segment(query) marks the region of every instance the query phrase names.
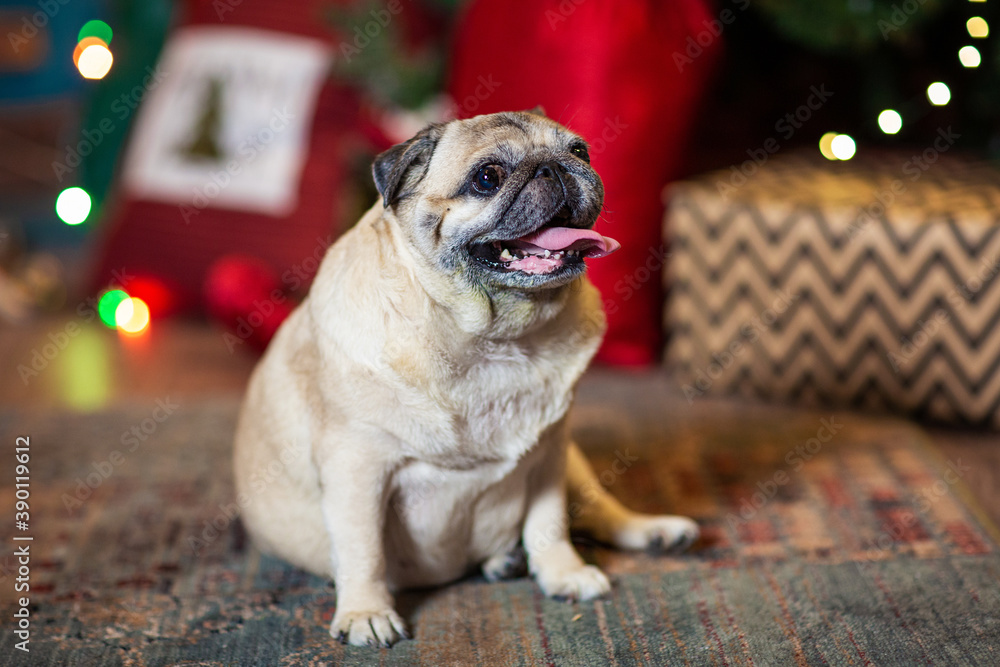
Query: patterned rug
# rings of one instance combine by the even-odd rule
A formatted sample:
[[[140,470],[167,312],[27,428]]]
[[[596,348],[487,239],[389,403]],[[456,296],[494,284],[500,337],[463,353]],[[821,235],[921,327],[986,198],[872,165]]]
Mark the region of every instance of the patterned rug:
[[[965,463],[941,460],[915,427],[845,413],[821,414],[718,403],[695,403],[640,392],[623,398],[592,382],[582,389],[573,429],[606,485],[635,508],[689,513],[704,525],[705,542],[692,553],[674,557],[619,553],[581,542],[585,558],[602,566],[614,579],[614,593],[596,602],[564,603],[545,599],[529,579],[491,585],[476,577],[440,589],[406,593],[397,601],[416,638],[381,650],[339,646],[326,634],[337,600],[331,585],[257,553],[248,543],[234,512],[229,455],[236,405],[233,401],[150,404],[92,416],[4,414],[0,418],[5,453],[1,503],[10,517],[14,498],[11,452],[16,436],[30,435],[30,526],[19,535],[30,535],[30,654],[15,649],[16,567],[9,517],[0,553],[0,665],[860,665],[1000,665],[1000,551],[994,530],[964,495]]]

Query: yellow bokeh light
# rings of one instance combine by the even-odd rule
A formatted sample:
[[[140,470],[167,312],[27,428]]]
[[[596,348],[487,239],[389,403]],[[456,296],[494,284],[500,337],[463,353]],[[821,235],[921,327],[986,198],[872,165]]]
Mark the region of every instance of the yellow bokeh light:
[[[856,149],[855,141],[849,135],[843,134],[838,134],[831,142],[830,147],[833,154],[838,160],[849,160],[855,155]]]
[[[99,329],[92,326],[82,326],[78,334],[70,342],[55,363],[59,371],[53,378],[59,384],[54,390],[54,395],[60,396],[65,404],[76,410],[90,412],[106,406],[110,398],[112,386],[111,372],[115,365],[112,359],[111,341]]]
[[[967,68],[977,68],[981,63],[981,56],[978,50],[972,46],[964,46],[958,51],[959,58],[962,65]]]
[[[98,37],[92,36],[81,39],[76,46],[72,55],[74,66],[78,66],[80,57],[86,48],[92,45],[99,45],[108,48],[108,43]]]
[[[989,27],[987,21],[981,17],[976,16],[968,19],[967,24],[968,33],[974,38],[986,38],[989,34]]]
[[[102,44],[93,44],[84,48],[79,57],[77,64],[78,69],[83,77],[89,79],[101,79],[109,72],[113,63],[113,56],[109,49]]]
[[[134,335],[142,333],[149,326],[150,314],[147,304],[139,298],[132,297],[122,301],[118,306],[115,312],[115,321],[119,329],[126,334]]]
[[[950,90],[946,84],[942,82],[934,82],[927,87],[927,96],[932,105],[939,106],[947,105],[951,98]]]
[[[902,120],[901,116],[897,111],[890,109],[886,109],[881,112],[878,117],[878,124],[881,130],[887,134],[895,134],[899,132],[902,127]]]
[[[837,136],[837,132],[828,132],[823,135],[819,141],[819,148],[822,155],[829,160],[835,160],[837,159],[832,150],[831,146],[833,139]]]

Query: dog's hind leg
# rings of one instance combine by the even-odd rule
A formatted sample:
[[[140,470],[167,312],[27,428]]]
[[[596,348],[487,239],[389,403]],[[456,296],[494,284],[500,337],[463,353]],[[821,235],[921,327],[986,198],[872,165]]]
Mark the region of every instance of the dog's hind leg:
[[[512,547],[493,556],[483,563],[482,572],[487,581],[493,582],[517,578],[525,576],[528,571],[526,555],[522,545],[518,543]]]
[[[631,511],[623,505],[602,486],[589,463],[575,443],[570,443],[567,456],[567,480],[568,502],[572,529],[586,534],[597,540],[625,550],[683,551],[692,545],[700,535],[697,524],[689,518],[670,515],[649,515]]]

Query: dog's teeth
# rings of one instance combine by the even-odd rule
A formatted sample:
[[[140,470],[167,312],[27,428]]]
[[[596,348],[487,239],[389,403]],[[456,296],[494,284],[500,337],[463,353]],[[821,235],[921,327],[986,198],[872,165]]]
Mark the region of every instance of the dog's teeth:
[[[543,254],[545,258],[549,258],[551,255],[552,254],[550,250],[546,249]]]
[[[502,252],[500,254],[501,259],[508,261],[512,259],[513,258],[509,250],[510,249],[504,248]]]
[[[557,260],[561,260],[562,258],[562,254],[561,252],[557,252],[553,254],[552,257]]]

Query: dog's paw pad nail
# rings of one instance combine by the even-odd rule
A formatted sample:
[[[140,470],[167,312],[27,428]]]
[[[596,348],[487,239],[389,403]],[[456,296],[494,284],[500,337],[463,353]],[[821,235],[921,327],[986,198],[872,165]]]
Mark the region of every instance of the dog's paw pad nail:
[[[543,590],[549,597],[566,601],[586,601],[600,596],[610,591],[610,583],[606,576],[599,568],[592,566],[585,566],[575,569],[540,575],[539,582]]]
[[[341,642],[356,646],[376,648],[390,646],[401,638],[405,638],[405,626],[402,620],[392,609],[381,611],[371,611],[345,612],[335,616],[331,628],[331,635],[337,638]]]

